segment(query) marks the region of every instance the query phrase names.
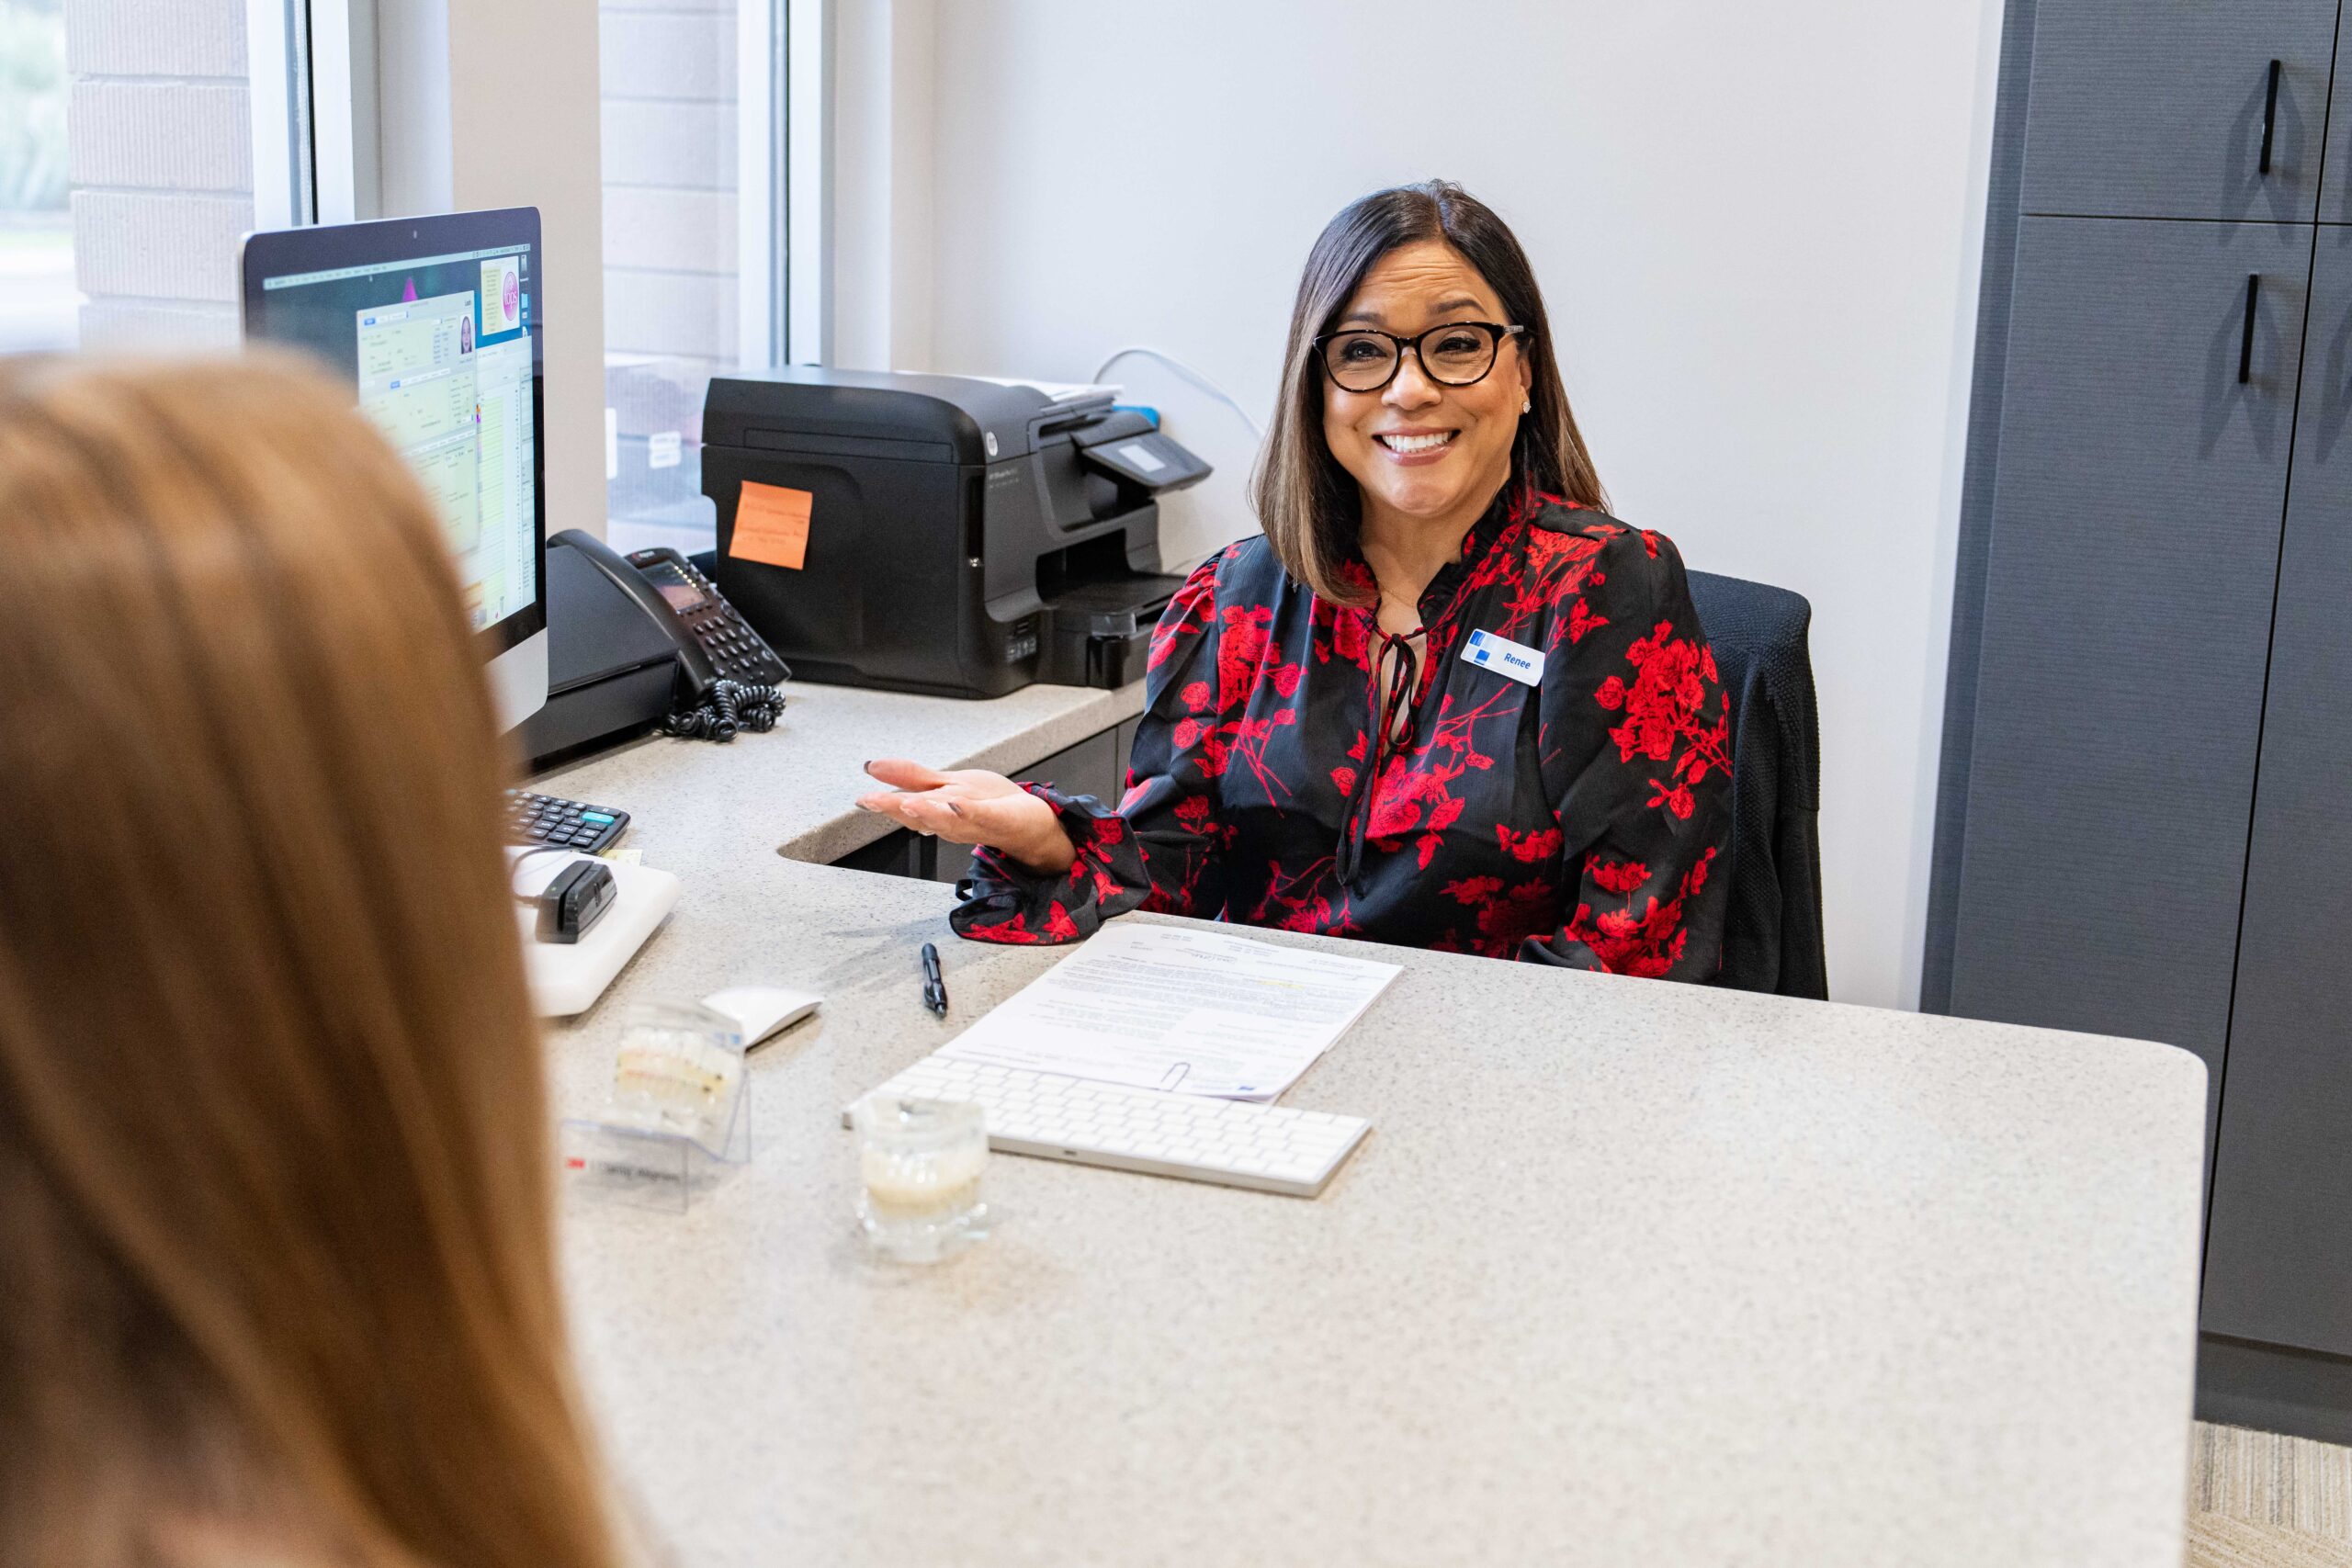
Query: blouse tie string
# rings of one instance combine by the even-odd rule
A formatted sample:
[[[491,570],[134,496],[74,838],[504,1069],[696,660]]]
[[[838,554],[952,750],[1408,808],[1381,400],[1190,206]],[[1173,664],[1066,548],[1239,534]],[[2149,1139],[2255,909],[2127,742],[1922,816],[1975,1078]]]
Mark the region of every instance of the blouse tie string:
[[[1380,720],[1381,756],[1410,749],[1417,729],[1420,662],[1413,643],[1426,636],[1426,627],[1418,627],[1408,633],[1395,634],[1380,631],[1382,645],[1374,668],[1376,682],[1393,660],[1396,666],[1396,680],[1388,683]]]
[[[1373,670],[1375,692],[1380,689],[1393,661],[1396,670],[1382,702],[1373,754],[1359,775],[1348,803],[1338,856],[1338,875],[1342,886],[1351,885],[1359,866],[1368,825],[1369,805],[1380,769],[1390,758],[1409,752],[1417,739],[1418,716],[1427,668],[1413,644],[1427,635],[1426,626],[1403,634],[1392,634],[1375,626],[1373,629],[1381,641]]]

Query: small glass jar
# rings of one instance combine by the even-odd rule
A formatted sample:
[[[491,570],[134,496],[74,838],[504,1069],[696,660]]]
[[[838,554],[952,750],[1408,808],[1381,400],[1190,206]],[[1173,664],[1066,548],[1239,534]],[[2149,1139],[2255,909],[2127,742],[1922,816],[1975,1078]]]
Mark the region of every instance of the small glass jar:
[[[880,1254],[902,1262],[932,1262],[949,1258],[987,1235],[987,1210],[979,1195],[989,1151],[982,1109],[976,1103],[934,1100],[876,1093],[856,1103],[852,1113],[863,1179],[858,1213],[866,1236]]]

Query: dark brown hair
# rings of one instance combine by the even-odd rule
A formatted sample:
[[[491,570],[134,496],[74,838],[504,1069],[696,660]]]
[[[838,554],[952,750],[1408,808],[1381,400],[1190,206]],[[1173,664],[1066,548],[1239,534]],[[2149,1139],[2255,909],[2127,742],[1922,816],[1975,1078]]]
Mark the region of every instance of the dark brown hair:
[[[0,360],[0,1562],[31,1564],[171,1561],[186,1530],[228,1530],[297,1558],[405,1568],[606,1568],[613,1530],[573,1384],[553,1256],[551,1158],[537,1028],[529,1010],[499,828],[506,761],[439,522],[401,462],[337,389],[308,370],[249,362],[139,366]]]
[[[1280,398],[1252,481],[1252,496],[1263,531],[1289,575],[1324,597],[1351,603],[1361,599],[1340,574],[1340,564],[1356,555],[1360,489],[1329,451],[1322,434],[1326,378],[1317,362],[1312,341],[1331,328],[1374,264],[1396,248],[1425,241],[1441,241],[1459,252],[1498,294],[1507,321],[1529,329],[1515,341],[1531,366],[1532,411],[1521,417],[1512,449],[1510,485],[1601,508],[1608,504],[1564,391],[1539,286],[1517,238],[1493,210],[1451,181],[1431,181],[1378,191],[1351,204],[1329,221],[1310,251],[1295,296]]]

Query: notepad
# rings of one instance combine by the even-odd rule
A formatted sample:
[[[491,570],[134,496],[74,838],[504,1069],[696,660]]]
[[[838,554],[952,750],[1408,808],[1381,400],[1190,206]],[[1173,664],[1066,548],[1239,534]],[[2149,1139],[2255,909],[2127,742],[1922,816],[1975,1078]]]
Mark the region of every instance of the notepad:
[[[737,512],[726,553],[731,558],[763,563],[794,570],[803,570],[811,524],[814,492],[744,479],[741,483]]]
[[[941,1049],[940,1057],[1182,1093],[1263,1102],[1277,1098],[1347,1031],[1402,969],[1396,964],[1298,949],[1237,936],[1170,926],[1114,923]]]

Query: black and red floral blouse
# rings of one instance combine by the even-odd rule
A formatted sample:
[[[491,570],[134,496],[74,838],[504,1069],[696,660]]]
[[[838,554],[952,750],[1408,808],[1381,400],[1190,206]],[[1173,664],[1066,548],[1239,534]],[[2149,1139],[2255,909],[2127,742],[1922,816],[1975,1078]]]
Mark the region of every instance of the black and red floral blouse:
[[[1032,784],[1057,810],[1078,854],[1066,874],[1039,876],[983,850],[953,924],[967,938],[1023,943],[1077,941],[1113,915],[1141,908],[1643,976],[1708,981],[1719,968],[1731,818],[1727,704],[1672,543],[1597,512],[1539,497],[1496,505],[1421,596],[1425,649],[1379,631],[1373,610],[1332,604],[1290,580],[1261,536],[1237,543],[1193,572],[1159,623],[1147,673],[1147,704],[1118,809]],[[1463,655],[1476,630],[1541,654],[1534,685]],[[1370,599],[1372,576],[1359,559],[1351,566]]]

